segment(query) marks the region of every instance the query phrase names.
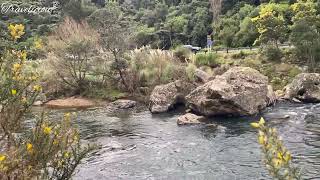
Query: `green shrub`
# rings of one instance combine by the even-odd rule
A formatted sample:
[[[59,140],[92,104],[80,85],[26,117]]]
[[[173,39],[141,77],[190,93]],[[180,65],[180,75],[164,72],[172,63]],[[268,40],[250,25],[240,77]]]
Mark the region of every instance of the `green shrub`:
[[[267,60],[276,62],[280,62],[282,57],[283,57],[283,55],[282,51],[278,48],[274,46],[270,45],[268,45],[262,49],[262,54]]]
[[[208,52],[210,53],[197,53],[195,59],[195,64],[197,67],[206,66],[214,67],[218,65],[218,64],[217,60],[218,56],[216,53]]]

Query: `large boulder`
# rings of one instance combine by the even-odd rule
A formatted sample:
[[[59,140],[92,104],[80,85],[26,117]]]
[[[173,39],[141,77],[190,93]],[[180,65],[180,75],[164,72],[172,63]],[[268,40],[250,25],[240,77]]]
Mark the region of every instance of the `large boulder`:
[[[296,99],[303,102],[310,103],[319,103],[320,101],[320,74],[316,73],[302,73],[298,75],[297,75],[292,82],[285,87],[285,94],[284,98],[287,99]]]
[[[256,114],[267,106],[268,78],[260,73],[258,71],[248,67],[234,67],[222,75],[217,77],[213,80],[199,87],[194,90],[186,97],[188,104],[189,108],[198,113],[205,116],[224,115],[238,116],[247,115],[252,115]]]
[[[150,97],[149,108],[152,113],[159,113],[166,112],[171,109],[174,108],[175,105],[180,104],[185,104],[185,96],[189,94],[195,87],[195,85],[188,83],[184,81],[179,80],[168,84],[156,86],[152,92]]]
[[[190,125],[199,124],[206,119],[202,116],[198,116],[194,114],[188,113],[184,115],[178,117],[177,124],[180,125]]]

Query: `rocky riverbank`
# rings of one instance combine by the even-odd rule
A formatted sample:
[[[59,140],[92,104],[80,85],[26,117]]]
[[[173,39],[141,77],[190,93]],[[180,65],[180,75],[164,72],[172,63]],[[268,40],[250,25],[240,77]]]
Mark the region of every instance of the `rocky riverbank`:
[[[274,92],[272,86],[268,84],[268,78],[256,70],[248,67],[233,67],[224,73],[213,77],[200,70],[195,75],[199,81],[191,83],[185,81],[179,80],[166,84],[156,86],[151,93],[147,105],[152,113],[164,113],[175,109],[179,105],[184,105],[187,110],[187,114],[179,118],[177,123],[180,125],[201,123],[202,118],[214,116],[247,116],[256,115],[267,107],[273,105],[278,101],[286,100],[301,103],[316,103],[320,102],[320,74],[314,73],[303,73],[296,76],[292,82],[285,87],[283,91],[279,91]],[[122,99],[108,103],[80,97],[71,97],[67,98],[54,100],[46,102],[44,105],[51,108],[89,108],[102,105],[112,110],[129,109],[133,108],[137,105],[137,101]]]

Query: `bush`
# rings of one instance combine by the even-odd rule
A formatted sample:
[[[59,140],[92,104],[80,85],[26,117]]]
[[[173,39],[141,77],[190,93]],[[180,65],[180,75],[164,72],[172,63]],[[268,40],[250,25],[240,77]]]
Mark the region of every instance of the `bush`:
[[[283,57],[283,55],[282,51],[278,48],[272,45],[269,45],[265,46],[262,50],[262,54],[267,60],[271,61],[280,62],[282,57]]]
[[[98,48],[97,46],[98,42],[98,34],[92,29],[84,22],[78,23],[72,19],[66,18],[64,22],[59,26],[55,32],[55,34],[49,37],[48,48],[49,52],[51,52],[50,56],[52,57],[49,61],[53,72],[60,78],[61,82],[68,86],[70,88],[76,93],[83,91],[88,87],[87,76],[90,69],[93,64],[92,57],[97,54]]]
[[[30,129],[23,128],[26,122],[26,116],[42,88],[38,83],[39,73],[31,72],[26,70],[26,62],[28,54],[24,51],[20,51],[12,49],[8,49],[7,53],[0,58],[0,75],[1,73],[0,84],[1,88],[0,95],[0,137],[1,141],[0,150],[0,179],[8,180],[11,179],[70,179],[80,162],[92,148],[90,147],[81,148],[78,130],[71,127],[71,114],[67,113],[64,117],[62,122],[50,122],[44,114],[43,114],[35,120],[35,124],[32,124]],[[10,33],[15,40],[21,38],[23,27],[20,33]]]
[[[174,50],[174,54],[176,58],[177,57],[181,62],[187,62],[190,57],[192,54],[191,50],[187,48],[180,46],[179,46]]]
[[[195,57],[195,65],[198,67],[205,66],[216,67],[218,65],[217,61],[218,55],[215,53],[209,52],[207,53],[197,53]]]
[[[279,136],[275,128],[269,128],[265,123],[265,121],[262,117],[258,123],[251,123],[251,126],[258,129],[259,134],[258,141],[261,146],[262,152],[264,156],[264,161],[268,170],[270,175],[275,179],[293,179],[297,180],[302,179],[299,168],[295,167],[292,161],[291,153],[287,150]]]

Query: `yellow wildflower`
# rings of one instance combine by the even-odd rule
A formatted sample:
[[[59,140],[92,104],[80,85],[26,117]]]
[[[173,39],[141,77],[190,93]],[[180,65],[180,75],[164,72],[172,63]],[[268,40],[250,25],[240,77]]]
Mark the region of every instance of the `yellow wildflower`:
[[[60,142],[56,139],[54,139],[53,144],[54,145],[58,145],[59,143]]]
[[[284,159],[287,163],[288,162],[291,160],[291,156],[290,152],[286,152],[286,156],[285,154]]]
[[[259,128],[261,126],[257,123],[251,123],[251,126],[255,128]]]
[[[5,159],[6,161],[6,156],[4,155],[0,155],[0,162],[4,161]]]
[[[259,122],[259,124],[260,126],[265,124],[265,121],[263,117],[262,116]]]
[[[20,24],[14,24],[16,25],[10,24],[8,28],[10,32],[10,34],[15,41],[20,38],[25,34],[24,29],[25,29],[24,25]]]
[[[33,151],[33,145],[31,143],[27,143],[26,147],[27,145],[27,151],[30,153],[34,152]]]
[[[35,85],[34,87],[33,85],[33,90],[37,92],[40,92],[42,89],[43,88],[39,85]]]
[[[64,158],[69,158],[70,157],[70,153],[69,152],[65,152],[64,154]]]
[[[43,132],[48,135],[51,134],[52,128],[50,127],[44,127]]]
[[[275,168],[278,169],[279,169],[282,164],[282,160],[278,159],[273,159],[272,161]]]
[[[42,39],[38,38],[34,41],[34,47],[37,49],[41,49],[42,47]]]
[[[12,88],[11,93],[12,95],[16,95],[17,94],[17,90],[13,89]]]
[[[21,68],[21,64],[15,63],[13,66],[12,70],[15,72],[18,72]]]
[[[26,60],[27,58],[27,52],[26,51],[22,51],[20,54],[20,58],[23,60]]]
[[[262,136],[259,136],[258,139],[259,144],[261,144],[261,145],[265,144],[266,140],[266,138],[263,134]]]

